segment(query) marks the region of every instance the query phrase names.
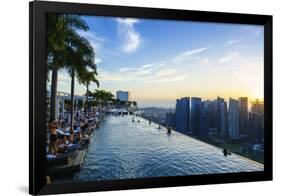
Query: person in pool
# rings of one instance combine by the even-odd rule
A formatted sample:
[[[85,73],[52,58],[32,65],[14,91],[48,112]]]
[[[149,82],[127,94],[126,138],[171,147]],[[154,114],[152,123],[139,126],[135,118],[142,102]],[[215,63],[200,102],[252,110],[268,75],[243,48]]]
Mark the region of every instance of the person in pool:
[[[50,124],[50,136],[49,149],[49,153],[56,155],[57,153],[57,140],[58,142],[57,133],[57,129],[59,126],[59,122],[55,120],[51,123]]]

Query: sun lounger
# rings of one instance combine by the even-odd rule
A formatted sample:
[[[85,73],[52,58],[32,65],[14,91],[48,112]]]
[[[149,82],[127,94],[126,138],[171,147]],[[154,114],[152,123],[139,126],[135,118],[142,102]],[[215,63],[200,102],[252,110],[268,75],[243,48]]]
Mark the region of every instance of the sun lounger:
[[[57,128],[57,133],[61,135],[70,136],[70,133],[66,132],[62,131],[64,130],[58,129]]]
[[[79,144],[71,144],[73,143],[67,145],[67,151],[72,150],[74,150],[78,148],[79,146]]]

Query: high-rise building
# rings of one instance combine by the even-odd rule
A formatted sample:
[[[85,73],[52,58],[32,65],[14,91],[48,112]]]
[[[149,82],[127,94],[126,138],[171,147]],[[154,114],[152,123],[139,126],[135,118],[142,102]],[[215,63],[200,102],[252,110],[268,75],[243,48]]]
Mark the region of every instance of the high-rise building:
[[[215,129],[216,127],[216,102],[214,101],[205,100],[207,101],[203,101],[202,103],[203,107],[202,105],[204,111],[209,113],[209,128]]]
[[[202,102],[202,108],[203,106],[200,117],[200,121],[198,137],[201,138],[206,138],[209,136],[210,132],[216,129],[215,126],[215,110],[216,106],[214,101],[208,101],[208,100]]]
[[[220,137],[225,139],[228,138],[228,121],[227,108],[227,104],[224,100],[224,102],[221,102],[219,106],[220,108],[220,120],[219,129]]]
[[[217,131],[218,135],[219,135],[224,138],[226,138],[227,133],[226,135],[227,129],[226,131],[227,125],[227,105],[223,98],[217,97],[216,101],[215,115],[215,119]]]
[[[259,113],[250,113],[249,116],[249,142],[255,143],[259,143],[263,142],[264,136],[263,116],[263,115]]]
[[[254,101],[256,102],[252,102],[251,112],[249,115],[249,141],[251,142],[258,143],[262,143],[264,139],[264,104],[258,100]]]
[[[187,133],[189,131],[190,127],[190,98],[188,97],[184,97],[186,98],[177,99],[176,104],[176,121],[175,119],[176,125],[176,130],[183,133]]]
[[[228,135],[230,139],[239,139],[239,101],[231,98],[229,100],[228,120]]]
[[[200,122],[200,118],[202,107],[202,105],[201,98],[196,97],[192,97],[191,100],[191,130],[194,135],[198,135],[199,134]]]
[[[131,101],[131,93],[128,91],[122,91],[120,90],[116,92],[116,99],[119,99],[121,101]]]
[[[166,115],[166,125],[168,126],[172,126],[170,127],[175,128],[175,113],[173,112],[167,112]]]
[[[239,100],[239,128],[240,136],[248,136],[249,132],[247,131],[249,130],[248,127],[248,98],[246,97],[240,97]]]
[[[200,138],[207,138],[209,136],[210,122],[210,114],[211,116],[210,112],[204,111],[203,110],[200,116],[200,119],[199,132],[197,136]]]

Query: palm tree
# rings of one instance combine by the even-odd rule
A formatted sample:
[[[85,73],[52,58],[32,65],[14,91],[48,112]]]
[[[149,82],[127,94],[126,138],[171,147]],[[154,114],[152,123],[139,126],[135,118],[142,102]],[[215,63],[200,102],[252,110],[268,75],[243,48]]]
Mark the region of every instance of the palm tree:
[[[114,99],[114,95],[110,92],[103,90],[99,90],[97,88],[93,94],[94,98],[97,102],[104,104],[105,106],[108,101],[113,101]]]
[[[89,72],[88,68],[89,69],[97,70],[96,69],[96,67],[93,61],[94,57],[94,51],[89,42],[85,39],[77,34],[72,36],[72,39],[70,43],[67,47],[67,51],[66,68],[68,71],[70,75],[71,79],[71,103],[70,116],[71,114],[70,121],[70,131],[73,132],[74,116],[74,93],[75,81],[75,77],[78,79],[79,83],[83,83],[85,77]]]
[[[52,13],[48,14],[47,25],[47,61],[48,65],[47,78],[49,78],[49,71],[52,70],[51,87],[50,110],[50,121],[53,121],[55,118],[56,102],[57,86],[58,70],[65,67],[66,63],[67,50],[66,49],[70,42],[71,42],[75,39],[77,34],[74,30],[85,30],[85,31],[89,29],[88,25],[77,15],[61,14],[56,14]]]
[[[99,86],[99,82],[96,77],[97,73],[96,69],[92,70],[94,71],[90,71],[84,74],[82,78],[82,85],[83,83],[86,87],[86,105],[85,110],[87,115],[88,114],[89,108],[88,100],[89,92],[90,92],[89,90],[89,86],[91,82],[94,82],[97,86],[98,88]]]

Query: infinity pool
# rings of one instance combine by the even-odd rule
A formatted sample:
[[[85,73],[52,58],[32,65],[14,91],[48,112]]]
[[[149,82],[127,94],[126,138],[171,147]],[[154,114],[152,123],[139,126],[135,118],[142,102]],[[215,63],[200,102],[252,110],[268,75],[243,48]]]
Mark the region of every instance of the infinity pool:
[[[149,125],[148,121],[142,118],[135,117],[135,122],[132,122],[132,116],[117,117],[111,116],[107,116],[104,122],[102,122],[99,129],[95,130],[91,138],[91,142],[82,169],[74,175],[74,180],[81,181],[124,179],[167,176],[191,175],[202,174],[239,172],[264,171],[263,165],[235,154],[225,157],[222,152],[222,149],[216,147],[197,140],[190,137],[174,131],[168,134],[166,128],[158,129],[158,125],[153,123]],[[138,118],[141,122],[137,122]]]

